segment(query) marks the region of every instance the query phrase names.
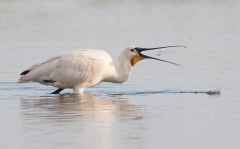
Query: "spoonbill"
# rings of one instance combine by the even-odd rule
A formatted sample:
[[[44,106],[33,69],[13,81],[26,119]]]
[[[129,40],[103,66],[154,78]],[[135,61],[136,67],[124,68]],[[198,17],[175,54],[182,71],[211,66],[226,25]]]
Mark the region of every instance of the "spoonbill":
[[[31,82],[37,82],[44,85],[57,87],[58,89],[51,93],[54,94],[58,94],[63,90],[67,88],[72,88],[75,95],[76,94],[82,94],[85,89],[97,85],[102,82],[123,83],[128,80],[134,65],[138,62],[145,59],[152,59],[165,62],[179,66],[181,65],[175,63],[160,59],[148,56],[141,53],[141,52],[150,50],[166,48],[175,47],[185,47],[183,46],[170,46],[151,48],[144,48],[131,46],[123,50],[119,57],[119,66],[115,63],[106,51],[100,50],[96,50],[86,49],[73,51],[50,59],[42,63],[34,65],[21,73],[21,77],[18,82],[19,84],[24,83]]]

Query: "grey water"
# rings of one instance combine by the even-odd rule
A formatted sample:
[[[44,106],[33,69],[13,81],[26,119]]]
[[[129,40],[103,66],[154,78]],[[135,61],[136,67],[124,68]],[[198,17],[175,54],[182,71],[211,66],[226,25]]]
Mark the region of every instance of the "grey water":
[[[240,147],[240,39],[240,1],[236,0],[203,1],[193,0],[159,0],[141,1],[96,0],[84,1],[72,0],[68,1],[58,0],[43,1],[31,0],[0,0],[0,139],[0,147],[6,149],[20,148],[24,149],[57,148],[61,149],[72,148],[95,148],[99,149],[146,148],[156,149],[163,148],[168,149],[177,148],[200,149],[204,148],[211,149],[236,149]],[[188,48],[171,48],[152,51],[144,54],[181,64],[184,68],[153,60],[144,60],[135,65],[130,78],[125,84],[119,84],[103,83],[95,87],[87,89],[84,95],[73,95],[71,90],[64,90],[60,95],[50,95],[56,88],[47,86],[43,86],[36,83],[17,84],[21,72],[34,64],[42,62],[52,57],[60,55],[73,50],[90,48],[106,50],[117,62],[118,56],[125,47],[133,45],[143,47],[152,47],[174,45],[182,45]]]

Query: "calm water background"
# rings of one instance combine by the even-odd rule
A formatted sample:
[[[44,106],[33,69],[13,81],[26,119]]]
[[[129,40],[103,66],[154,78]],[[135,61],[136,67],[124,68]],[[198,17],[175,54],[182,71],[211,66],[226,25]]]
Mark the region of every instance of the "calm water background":
[[[236,149],[240,147],[240,39],[240,0],[215,0],[203,1],[187,0],[151,1],[135,0],[130,1],[104,0],[78,1],[74,0],[67,1],[59,0],[44,1],[24,0],[0,0],[0,118],[0,148],[22,148],[26,149],[43,148],[101,148],[105,149],[140,148],[170,148],[209,148],[213,149],[227,148]],[[21,72],[32,65],[72,50],[87,48],[107,50],[115,60],[125,47],[132,45],[143,47],[150,47],[172,45],[186,45],[186,49],[176,48],[153,51],[146,54],[157,57],[158,52],[161,52],[160,58],[182,64],[184,68],[177,67],[169,64],[150,60],[141,61],[135,66],[130,79],[124,85],[105,83],[87,90],[85,95],[77,96],[72,94],[72,90],[66,90],[60,95],[50,95],[56,88],[43,86],[33,83],[18,85],[17,81]],[[207,92],[220,90],[220,94],[211,95],[204,93],[195,94],[194,92]]]

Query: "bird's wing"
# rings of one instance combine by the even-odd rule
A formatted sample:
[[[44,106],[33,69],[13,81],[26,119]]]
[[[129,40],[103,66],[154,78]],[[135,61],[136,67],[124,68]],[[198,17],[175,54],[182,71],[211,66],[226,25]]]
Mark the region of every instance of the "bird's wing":
[[[43,76],[50,73],[56,66],[60,57],[55,57],[53,58],[52,58],[42,63],[38,64],[36,64],[32,66],[26,70],[21,73],[20,75],[22,75],[18,82],[19,83],[25,83],[30,81],[34,81]]]
[[[98,75],[107,65],[108,64],[112,62],[112,60],[110,56],[104,51],[98,50],[79,50],[71,52],[70,52],[58,57],[53,58],[43,63],[31,67],[28,73],[20,78],[19,83],[29,82],[30,81],[34,81],[38,82],[42,80],[53,81],[60,82],[68,84],[79,84],[87,80],[90,80]]]

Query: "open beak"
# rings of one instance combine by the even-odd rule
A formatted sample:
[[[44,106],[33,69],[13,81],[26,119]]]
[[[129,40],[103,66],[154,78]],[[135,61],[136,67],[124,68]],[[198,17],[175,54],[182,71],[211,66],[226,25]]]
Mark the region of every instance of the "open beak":
[[[150,50],[159,49],[167,48],[174,47],[182,47],[187,48],[184,46],[178,45],[176,46],[168,46],[162,47],[148,48],[135,47],[134,49],[136,50],[141,58],[144,59],[149,58],[147,59],[152,59],[165,62],[176,65],[182,67],[182,66],[176,63],[171,62],[164,60],[148,56],[141,53],[141,52]]]

